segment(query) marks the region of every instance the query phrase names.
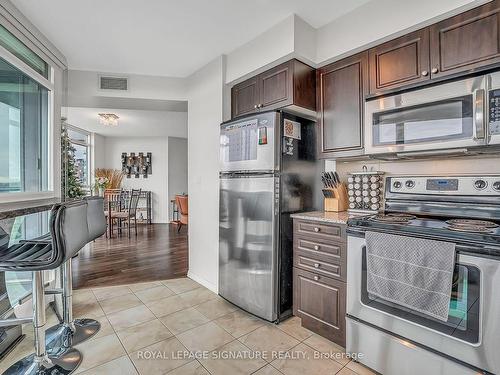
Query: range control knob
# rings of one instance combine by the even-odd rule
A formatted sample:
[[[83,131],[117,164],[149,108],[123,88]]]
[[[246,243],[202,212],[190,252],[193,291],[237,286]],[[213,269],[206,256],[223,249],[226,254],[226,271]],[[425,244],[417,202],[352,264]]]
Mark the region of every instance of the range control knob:
[[[487,182],[483,180],[479,179],[474,182],[474,185],[476,189],[481,190],[485,189],[487,186]]]
[[[406,187],[411,189],[412,188],[415,186],[415,182],[412,180],[407,180],[405,183],[405,185]]]
[[[393,187],[396,189],[400,189],[402,187],[402,183],[400,181],[396,181],[393,183]]]
[[[500,191],[500,181],[496,181],[493,185],[493,189],[497,191]]]

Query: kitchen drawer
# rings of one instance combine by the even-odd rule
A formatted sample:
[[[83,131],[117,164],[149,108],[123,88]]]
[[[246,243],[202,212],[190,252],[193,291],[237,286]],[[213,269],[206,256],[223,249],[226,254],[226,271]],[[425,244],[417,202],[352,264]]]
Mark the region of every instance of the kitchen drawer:
[[[294,220],[294,236],[305,236],[319,240],[336,241],[346,241],[346,224],[327,224],[322,222],[314,221],[298,220]]]
[[[347,243],[346,241],[332,242],[329,243],[318,241],[315,236],[311,235],[312,236],[294,236],[294,249],[299,250],[313,252],[327,257],[329,262],[336,263],[340,263],[346,259],[346,249]]]
[[[344,282],[315,273],[306,271],[294,266],[294,294],[293,311],[294,315],[301,318],[302,326],[342,346],[345,346],[345,333],[346,285]]]
[[[330,277],[346,281],[346,265],[345,258],[343,264],[340,258],[332,261],[332,257],[324,254],[313,251],[296,249],[294,253],[294,266],[302,269],[320,274],[324,276]]]

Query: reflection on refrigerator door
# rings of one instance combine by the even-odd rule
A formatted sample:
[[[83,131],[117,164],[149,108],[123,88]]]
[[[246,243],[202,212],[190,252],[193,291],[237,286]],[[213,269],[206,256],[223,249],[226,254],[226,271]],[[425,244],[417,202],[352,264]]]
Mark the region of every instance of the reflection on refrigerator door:
[[[219,291],[220,295],[244,309],[267,320],[276,320],[275,275],[276,253],[273,232],[275,221],[273,198],[274,192],[274,177],[254,177],[221,179],[220,206],[220,230]]]

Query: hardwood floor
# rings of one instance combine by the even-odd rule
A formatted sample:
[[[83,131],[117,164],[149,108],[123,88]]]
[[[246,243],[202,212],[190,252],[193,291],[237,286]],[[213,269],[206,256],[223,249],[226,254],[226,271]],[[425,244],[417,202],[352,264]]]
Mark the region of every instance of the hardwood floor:
[[[139,225],[137,238],[133,235],[129,240],[126,235],[109,239],[103,236],[79,252],[79,256],[73,259],[73,285],[74,289],[127,284],[138,282],[146,282],[186,276],[188,267],[188,247],[187,226],[183,227],[178,234],[176,226],[167,224],[154,224],[152,225]]]

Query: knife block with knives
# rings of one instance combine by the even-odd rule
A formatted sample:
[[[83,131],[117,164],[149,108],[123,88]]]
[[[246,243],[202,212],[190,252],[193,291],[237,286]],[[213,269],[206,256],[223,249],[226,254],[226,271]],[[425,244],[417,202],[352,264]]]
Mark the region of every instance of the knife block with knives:
[[[324,186],[323,190],[324,200],[324,210],[328,212],[339,212],[346,211],[348,207],[348,198],[347,189],[345,185],[340,180],[339,175],[335,172],[324,172],[321,177]]]

